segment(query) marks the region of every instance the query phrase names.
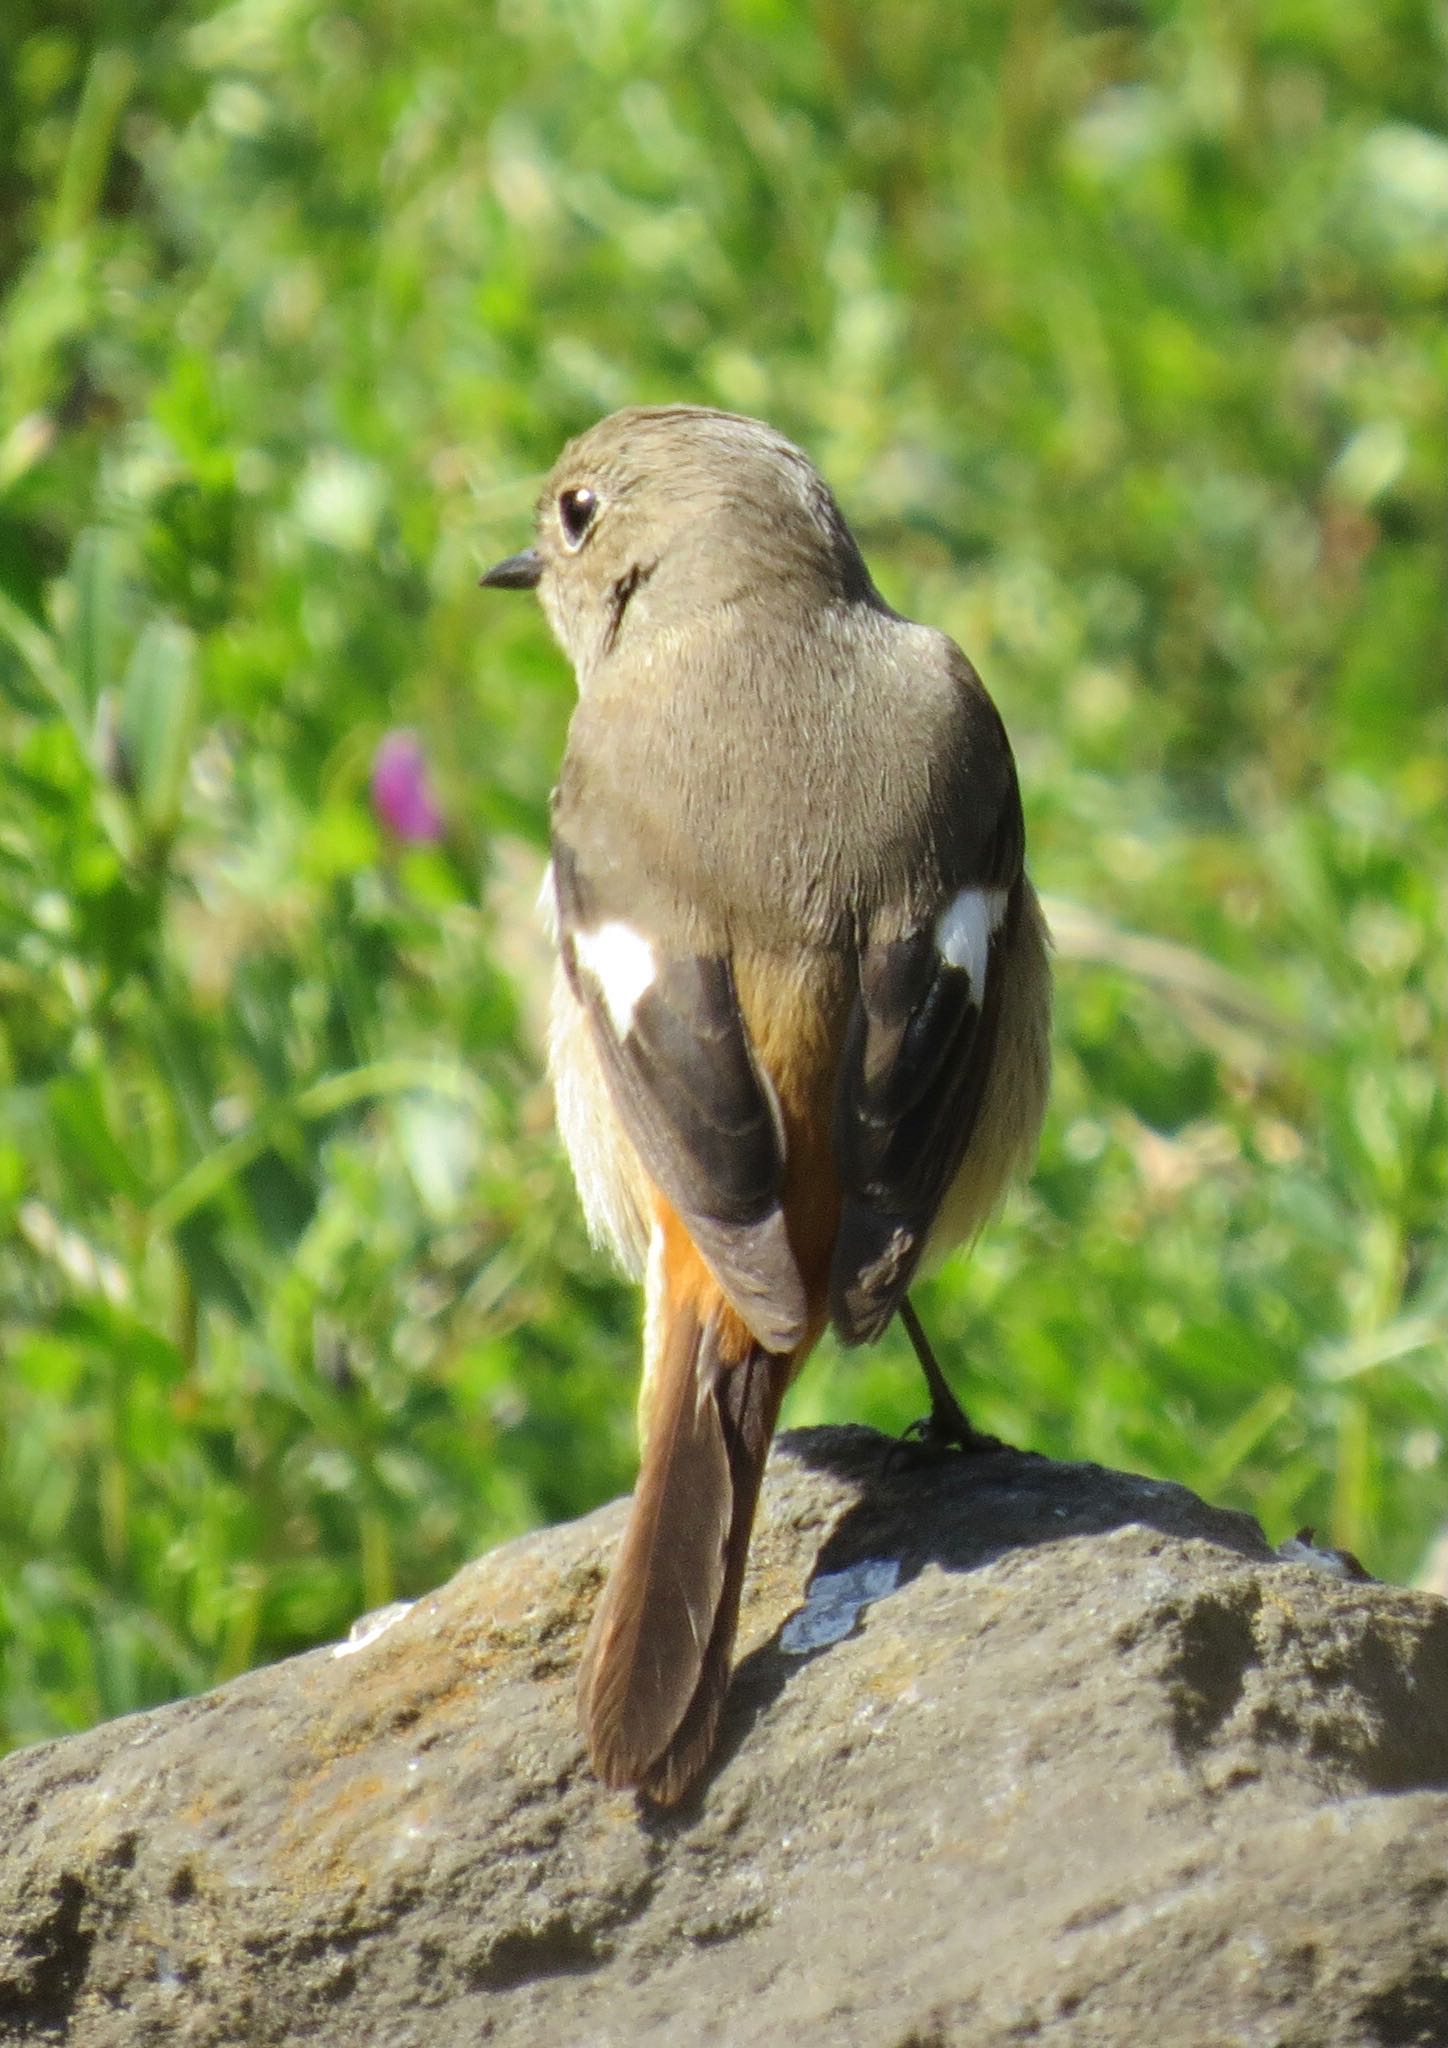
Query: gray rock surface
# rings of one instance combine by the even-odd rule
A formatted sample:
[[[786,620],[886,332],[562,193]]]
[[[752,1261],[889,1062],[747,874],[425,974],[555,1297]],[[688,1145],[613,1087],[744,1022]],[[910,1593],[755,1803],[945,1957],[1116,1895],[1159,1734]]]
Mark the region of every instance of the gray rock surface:
[[[786,1437],[772,1461],[746,1596],[741,1655],[716,1768],[689,1807],[660,1816],[591,1781],[573,1723],[573,1665],[620,1507],[502,1548],[354,1645],[311,1653],[185,1702],[14,1756],[0,1770],[0,2041],[243,2048],[296,2043],[438,2048],[459,2044],[870,2044],[870,2048],[1005,2048],[1005,2044],[1305,2048],[1448,2043],[1448,1606],[1436,1598],[1335,1575],[1332,1556],[1305,1545],[1281,1561],[1251,1524],[1165,1484],[1008,1453],[885,1475],[882,1440],[858,1429]]]

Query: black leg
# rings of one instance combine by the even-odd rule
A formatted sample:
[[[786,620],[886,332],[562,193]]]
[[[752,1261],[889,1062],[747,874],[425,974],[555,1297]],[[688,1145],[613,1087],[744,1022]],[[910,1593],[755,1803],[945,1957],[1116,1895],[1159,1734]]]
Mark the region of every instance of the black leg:
[[[948,1384],[914,1308],[907,1297],[901,1297],[898,1312],[922,1368],[930,1394],[930,1413],[906,1432],[906,1441],[927,1454],[953,1448],[965,1454],[978,1455],[1006,1448],[1001,1441],[975,1429]]]

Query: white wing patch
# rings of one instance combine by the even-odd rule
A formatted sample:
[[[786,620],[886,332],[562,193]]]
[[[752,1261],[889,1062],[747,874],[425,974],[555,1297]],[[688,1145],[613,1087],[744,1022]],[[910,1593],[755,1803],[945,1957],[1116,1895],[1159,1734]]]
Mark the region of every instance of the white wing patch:
[[[983,1000],[990,938],[1002,921],[1009,892],[996,888],[967,887],[961,890],[940,914],[935,927],[935,941],[938,952],[949,965],[966,972],[976,1004]]]
[[[652,947],[642,935],[621,920],[612,920],[591,931],[576,931],[572,938],[577,963],[598,985],[614,1031],[620,1042],[627,1036],[637,1007],[657,976],[657,964]]]
[[[537,913],[548,938],[556,944],[559,930],[559,916],[556,881],[553,864],[550,860],[544,871],[537,901]]]

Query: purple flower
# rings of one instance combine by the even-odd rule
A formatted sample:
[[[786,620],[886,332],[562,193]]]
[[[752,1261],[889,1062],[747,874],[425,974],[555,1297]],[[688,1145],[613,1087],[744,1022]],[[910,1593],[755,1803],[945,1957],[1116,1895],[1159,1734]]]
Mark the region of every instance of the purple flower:
[[[373,808],[383,823],[399,840],[408,843],[433,843],[442,837],[443,821],[432,792],[426,757],[417,736],[408,729],[396,729],[383,736],[374,759],[371,782]]]

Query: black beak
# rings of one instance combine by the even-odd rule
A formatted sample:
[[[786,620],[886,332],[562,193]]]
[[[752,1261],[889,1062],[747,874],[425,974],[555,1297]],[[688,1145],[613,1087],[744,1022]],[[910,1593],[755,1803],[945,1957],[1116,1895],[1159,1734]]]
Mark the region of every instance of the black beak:
[[[530,548],[503,560],[483,574],[479,580],[482,586],[512,589],[530,589],[538,584],[542,571],[542,560],[537,550]]]

